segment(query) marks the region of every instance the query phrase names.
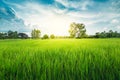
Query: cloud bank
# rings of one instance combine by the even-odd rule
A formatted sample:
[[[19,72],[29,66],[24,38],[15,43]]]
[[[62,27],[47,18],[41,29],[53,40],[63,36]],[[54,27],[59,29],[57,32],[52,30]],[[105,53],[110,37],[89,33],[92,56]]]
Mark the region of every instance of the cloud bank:
[[[50,34],[61,35],[69,35],[68,31],[70,23],[73,22],[83,23],[86,25],[87,33],[89,34],[93,34],[97,32],[98,31],[102,31],[106,30],[106,31],[111,29],[114,30],[118,30],[116,31],[120,32],[120,27],[119,29],[120,23],[120,16],[119,11],[120,13],[120,6],[119,8],[120,2],[119,0],[33,0],[11,0],[5,0],[3,4],[3,0],[1,4],[4,6],[0,6],[0,31],[4,31],[9,29],[27,32],[29,32],[29,34],[32,29],[36,28],[41,30],[42,34],[46,34],[46,33]],[[6,5],[4,4],[5,2],[6,4]],[[9,26],[10,25],[12,26]]]

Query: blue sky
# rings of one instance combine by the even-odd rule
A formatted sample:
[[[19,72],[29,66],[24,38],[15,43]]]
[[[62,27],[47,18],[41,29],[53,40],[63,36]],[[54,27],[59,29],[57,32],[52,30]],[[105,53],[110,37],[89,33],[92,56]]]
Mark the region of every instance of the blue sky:
[[[24,32],[30,35],[31,30],[35,28],[41,30],[42,34],[46,34],[65,35],[69,35],[68,31],[70,23],[75,22],[79,23],[83,23],[86,25],[87,33],[90,34],[94,34],[99,31],[107,31],[111,29],[114,31],[116,31],[120,32],[120,1],[118,0],[0,0],[0,32],[6,32],[9,30],[17,31],[20,32]]]

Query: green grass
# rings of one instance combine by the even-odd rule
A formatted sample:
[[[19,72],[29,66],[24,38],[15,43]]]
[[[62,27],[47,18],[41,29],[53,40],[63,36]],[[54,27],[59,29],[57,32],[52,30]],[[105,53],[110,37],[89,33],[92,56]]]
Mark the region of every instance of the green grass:
[[[120,80],[120,39],[71,39],[57,39],[53,40],[0,40],[0,80]]]

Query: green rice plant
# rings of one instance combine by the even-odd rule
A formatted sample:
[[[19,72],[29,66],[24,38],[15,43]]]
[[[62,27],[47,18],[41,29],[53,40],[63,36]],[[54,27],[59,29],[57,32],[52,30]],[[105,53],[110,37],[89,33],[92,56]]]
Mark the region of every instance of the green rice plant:
[[[55,39],[49,40],[0,40],[0,80],[120,80],[120,39]]]

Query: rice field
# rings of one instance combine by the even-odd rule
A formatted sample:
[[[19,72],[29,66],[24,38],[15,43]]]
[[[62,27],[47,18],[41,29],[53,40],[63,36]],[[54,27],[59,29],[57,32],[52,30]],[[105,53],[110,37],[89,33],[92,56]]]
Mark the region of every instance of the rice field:
[[[37,39],[39,40],[0,40],[0,80],[120,80],[120,39],[55,39],[41,40]]]

